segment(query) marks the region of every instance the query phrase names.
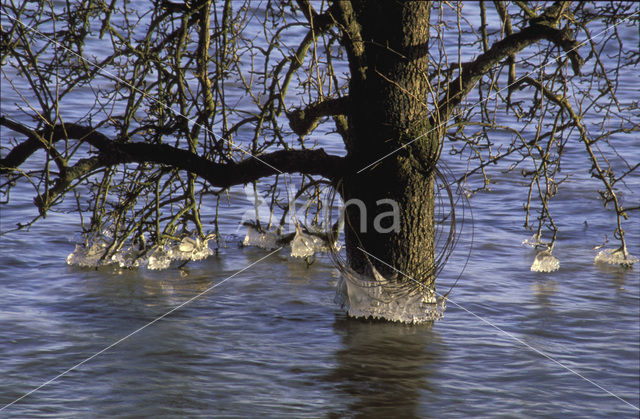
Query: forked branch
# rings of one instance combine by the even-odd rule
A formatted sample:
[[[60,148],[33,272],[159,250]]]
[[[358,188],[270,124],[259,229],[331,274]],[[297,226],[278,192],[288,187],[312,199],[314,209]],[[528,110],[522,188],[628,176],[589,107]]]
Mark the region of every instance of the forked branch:
[[[343,170],[343,157],[328,155],[323,149],[307,150],[281,150],[257,156],[251,156],[239,162],[216,163],[194,153],[165,144],[155,144],[112,141],[107,136],[92,128],[76,124],[60,124],[40,132],[32,131],[20,124],[1,116],[0,124],[28,136],[27,140],[14,147],[4,159],[0,160],[0,172],[7,173],[18,167],[30,156],[38,150],[48,145],[41,140],[45,138],[50,139],[48,144],[51,148],[55,142],[65,139],[70,139],[82,141],[98,149],[98,161],[93,160],[90,169],[134,162],[166,165],[193,173],[217,187],[226,187],[247,183],[264,177],[285,173],[297,173],[322,176],[332,181],[338,180]]]
[[[449,83],[446,89],[444,97],[439,101],[437,115],[440,121],[448,120],[453,111],[468,94],[483,75],[507,58],[513,56],[535,42],[545,39],[561,47],[566,53],[571,61],[574,73],[579,74],[583,61],[576,49],[580,44],[573,39],[569,31],[557,29],[550,26],[549,22],[545,21],[542,23],[534,23],[519,32],[514,33],[495,43],[487,52],[480,55],[475,60],[462,65],[462,71],[459,77]]]

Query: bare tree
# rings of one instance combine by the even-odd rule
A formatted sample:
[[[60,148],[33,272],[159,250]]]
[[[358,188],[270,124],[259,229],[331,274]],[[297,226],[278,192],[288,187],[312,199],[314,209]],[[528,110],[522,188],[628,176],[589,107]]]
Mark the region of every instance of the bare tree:
[[[145,236],[148,249],[195,232],[203,240],[208,238],[202,212],[204,199],[216,200],[214,234],[231,186],[250,183],[268,200],[270,207],[286,213],[289,199],[281,186],[289,174],[297,174],[297,194],[318,203],[312,211],[322,210],[319,196],[326,187],[336,189],[344,201],[357,199],[366,205],[366,215],[349,205],[344,230],[348,264],[357,272],[366,272],[371,263],[388,278],[399,272],[432,288],[442,258],[436,255],[435,229],[438,164],[443,152],[468,160],[468,171],[456,175],[470,194],[491,187],[491,167],[520,172],[528,185],[524,225],[551,250],[559,231],[548,205],[567,176],[560,172],[568,148],[577,143],[592,166],[583,169],[602,182],[601,201],[615,212],[617,223],[612,229],[627,259],[623,222],[638,205],[625,206],[619,190],[639,165],[638,156],[621,156],[615,144],[638,132],[638,104],[618,98],[624,74],[636,72],[640,59],[638,40],[639,9],[633,2],[497,2],[463,3],[394,1],[272,2],[153,1],[153,7],[138,8],[135,3],[85,0],[76,2],[2,2],[2,84],[21,99],[12,107],[2,109],[2,196],[7,204],[15,184],[31,184],[41,218],[56,207],[90,216],[83,225],[87,236],[111,231],[107,254]],[[391,229],[380,221],[390,210],[379,202],[397,202],[399,225]],[[328,153],[318,146],[318,138],[331,132],[343,140]]]

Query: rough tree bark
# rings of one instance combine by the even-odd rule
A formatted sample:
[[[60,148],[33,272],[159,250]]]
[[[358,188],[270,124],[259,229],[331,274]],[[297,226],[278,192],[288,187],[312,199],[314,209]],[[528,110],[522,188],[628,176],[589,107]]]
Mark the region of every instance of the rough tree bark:
[[[347,201],[357,199],[365,203],[366,214],[353,204],[347,207],[347,222],[345,226],[347,256],[351,267],[360,272],[367,268],[366,255],[361,248],[416,280],[429,284],[433,283],[432,269],[434,261],[434,198],[433,181],[439,141],[437,130],[432,132],[433,118],[425,102],[431,93],[427,77],[429,38],[429,22],[431,5],[427,2],[364,2],[354,1],[351,8],[347,2],[341,2],[341,22],[345,35],[344,43],[348,49],[351,72],[348,118],[350,139],[347,158],[353,171],[344,178],[343,198]],[[398,224],[392,229],[391,205],[379,200],[392,200],[398,204]],[[371,259],[376,268],[389,277],[397,273],[383,263]],[[389,153],[394,153],[370,167],[366,167]],[[361,217],[365,217],[364,223],[365,229],[361,229]]]
[[[564,50],[571,62],[575,73],[579,73],[583,62],[576,49],[578,45],[570,31],[556,29],[566,4],[556,1],[519,32],[508,35],[472,61],[460,64],[459,75],[439,91],[430,85],[428,75],[430,2],[396,1],[372,2],[363,0],[335,1],[334,17],[343,33],[342,43],[347,52],[351,73],[347,119],[350,126],[345,141],[348,153],[346,167],[352,168],[344,177],[343,198],[347,201],[357,199],[365,203],[366,214],[355,206],[348,206],[345,233],[347,254],[351,267],[360,272],[365,271],[369,260],[386,276],[406,276],[432,287],[435,279],[434,173],[444,132],[444,124],[475,85],[489,70],[533,43],[546,39]],[[379,205],[385,199],[398,203],[399,221],[396,230],[376,229],[376,220],[391,210],[388,206]],[[368,258],[363,250],[382,261]]]

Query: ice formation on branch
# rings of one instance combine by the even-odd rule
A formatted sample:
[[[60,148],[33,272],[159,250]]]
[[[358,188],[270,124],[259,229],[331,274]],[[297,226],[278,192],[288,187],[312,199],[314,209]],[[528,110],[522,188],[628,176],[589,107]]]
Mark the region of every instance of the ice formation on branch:
[[[74,252],[68,255],[66,260],[69,265],[75,265],[83,267],[94,267],[102,265],[102,259],[108,248],[108,242],[104,237],[99,237],[93,242],[86,245],[76,244]]]
[[[265,231],[259,228],[255,224],[246,223],[247,228],[247,232],[245,237],[243,241],[243,246],[254,246],[262,248],[268,250],[273,250],[279,247],[277,243],[280,236],[276,231]]]
[[[312,256],[317,252],[327,252],[330,250],[328,240],[318,235],[308,234],[300,230],[297,230],[290,244],[291,248],[291,256],[295,257],[304,258]]]
[[[552,254],[550,249],[545,249],[538,252],[535,257],[533,262],[530,268],[531,271],[540,272],[550,272],[557,271],[560,265],[559,260],[554,256]]]
[[[523,246],[532,247],[530,248],[535,248],[539,246],[547,246],[547,243],[544,242],[539,239],[539,237],[535,234],[530,237],[524,240],[521,244]]]
[[[112,241],[109,233],[104,233],[86,244],[76,244],[75,249],[66,259],[68,264],[83,267],[96,267],[110,265],[116,265],[122,268],[132,268],[145,267],[151,270],[158,270],[167,269],[173,261],[195,261],[203,259],[215,253],[209,247],[208,243],[212,236],[208,236],[203,240],[198,237],[194,239],[186,236],[181,239],[162,245],[157,245],[147,248],[144,240],[135,241],[130,245],[115,251],[109,250]]]
[[[319,252],[329,252],[330,248],[329,239],[327,234],[297,225],[294,233],[282,234],[277,230],[266,231],[252,223],[244,223],[247,227],[247,232],[243,242],[243,246],[256,246],[268,250],[272,250],[282,246],[290,246],[290,254],[292,257],[305,258],[310,257]]]
[[[631,255],[622,247],[616,249],[610,248],[604,249],[597,254],[594,260],[594,264],[603,263],[614,265],[620,265],[628,268],[632,267],[634,263],[637,263],[640,259]]]
[[[560,262],[552,253],[553,247],[554,245],[541,241],[538,235],[534,234],[533,236],[524,240],[521,245],[537,249],[537,253],[529,270],[536,272],[551,272],[559,270]]]

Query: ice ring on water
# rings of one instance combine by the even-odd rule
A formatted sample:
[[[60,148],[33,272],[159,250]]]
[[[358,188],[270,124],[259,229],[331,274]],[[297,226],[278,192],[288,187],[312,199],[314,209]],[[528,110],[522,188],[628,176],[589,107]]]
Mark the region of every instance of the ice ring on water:
[[[434,290],[404,281],[387,280],[371,265],[371,275],[362,275],[347,267],[341,268],[341,276],[337,286],[335,301],[352,317],[380,319],[412,324],[424,323],[441,319],[446,308],[446,297],[437,297]]]
[[[464,186],[453,187],[457,181],[444,164],[440,163],[441,167],[434,168],[437,179],[436,201],[435,227],[435,257],[433,263],[421,267],[421,277],[415,280],[362,248],[357,248],[366,254],[367,266],[363,273],[356,272],[342,257],[336,249],[332,249],[329,253],[341,275],[337,285],[335,301],[352,317],[380,319],[411,324],[429,323],[443,318],[448,296],[459,280],[470,257],[470,252],[473,242],[473,233],[469,238],[466,261],[460,265],[461,271],[447,292],[442,295],[436,293],[435,280],[439,276],[461,237],[466,213],[471,216],[470,208]],[[392,278],[388,278],[381,274],[369,258],[373,258],[400,274]],[[329,220],[340,183],[334,188],[329,207]],[[456,205],[460,201],[462,212],[456,215]],[[427,284],[420,282],[421,278],[434,279]]]
[[[76,244],[74,251],[70,254],[68,256],[66,260],[69,265],[74,265],[84,267],[95,267],[101,265],[103,257],[107,251],[108,247],[108,241],[102,237],[98,237],[96,240],[85,245],[80,244]]]
[[[312,234],[305,232],[298,226],[297,226],[295,234],[290,244],[291,248],[291,256],[296,257],[304,258],[312,256],[317,252],[321,252],[325,253],[330,251],[329,239],[317,234]]]

